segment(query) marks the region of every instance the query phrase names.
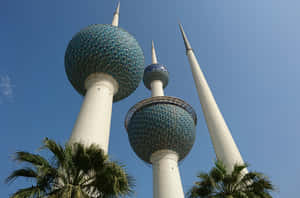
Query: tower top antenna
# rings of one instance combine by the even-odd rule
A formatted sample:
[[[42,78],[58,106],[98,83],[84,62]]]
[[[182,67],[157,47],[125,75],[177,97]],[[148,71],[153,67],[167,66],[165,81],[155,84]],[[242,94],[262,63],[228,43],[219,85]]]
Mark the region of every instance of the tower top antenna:
[[[157,64],[158,63],[155,49],[153,39],[152,41],[152,64]]]
[[[113,18],[112,25],[114,26],[118,26],[119,24],[119,17],[120,5],[120,1],[119,1],[115,12]]]
[[[180,30],[183,38],[186,50],[186,51],[191,50],[192,50],[192,48],[188,40],[183,28],[181,24],[179,23]]]

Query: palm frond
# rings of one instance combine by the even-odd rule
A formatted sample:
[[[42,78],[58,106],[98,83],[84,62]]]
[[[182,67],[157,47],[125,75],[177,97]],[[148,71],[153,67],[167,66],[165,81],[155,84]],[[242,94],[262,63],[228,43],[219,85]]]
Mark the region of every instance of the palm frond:
[[[21,189],[16,192],[12,195],[11,194],[10,198],[41,198],[45,197],[47,193],[42,189],[36,186],[32,186],[32,187]]]
[[[98,191],[108,195],[122,196],[127,195],[133,192],[132,187],[133,189],[133,180],[122,168],[122,167],[117,164],[113,162],[110,162],[105,165],[104,170],[95,172],[95,174],[96,180],[89,185],[91,185],[95,186],[98,190]]]
[[[249,166],[246,164],[241,165],[239,164],[235,164],[233,170],[231,174],[234,180],[235,179],[236,181],[240,180],[243,174],[243,170],[244,170]]]
[[[15,153],[14,160],[15,160],[22,163],[28,163],[36,167],[43,166],[50,166],[49,162],[44,158],[41,156],[37,154],[30,153],[28,152],[20,151]]]
[[[54,141],[47,138],[46,137],[43,141],[43,146],[39,149],[47,149],[51,151],[54,155],[55,156],[53,156],[55,160],[57,160],[59,164],[63,164],[65,161],[64,150],[62,146],[58,144]]]
[[[14,181],[19,177],[34,178],[38,177],[37,176],[37,174],[34,169],[29,168],[22,168],[24,169],[20,169],[13,171],[13,173],[11,175],[6,178],[5,183],[10,183]]]
[[[226,167],[225,166],[222,161],[218,160],[215,162],[215,168],[216,168],[224,175],[228,174],[227,173]]]

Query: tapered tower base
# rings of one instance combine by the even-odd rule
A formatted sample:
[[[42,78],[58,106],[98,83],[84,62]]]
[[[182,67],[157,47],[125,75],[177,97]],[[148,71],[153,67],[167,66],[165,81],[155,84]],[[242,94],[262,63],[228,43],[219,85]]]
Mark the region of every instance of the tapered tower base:
[[[114,93],[116,93],[118,88],[118,83],[110,76],[106,74],[97,73],[92,75],[88,77],[85,84],[87,91],[79,114],[71,135],[70,143],[79,142],[87,146],[93,144],[97,144],[103,149],[106,154],[108,150],[109,136],[110,127],[113,98]]]
[[[182,187],[181,179],[178,167],[178,156],[176,152],[169,150],[161,150],[152,154],[151,158],[150,159],[152,163],[153,171],[153,198],[184,198],[184,193]]]

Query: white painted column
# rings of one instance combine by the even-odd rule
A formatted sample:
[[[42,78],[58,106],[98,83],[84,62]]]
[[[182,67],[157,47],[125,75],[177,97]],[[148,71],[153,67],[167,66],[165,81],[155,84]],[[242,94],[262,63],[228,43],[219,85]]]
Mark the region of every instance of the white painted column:
[[[218,160],[222,161],[228,170],[231,171],[235,163],[244,164],[244,162],[225,121],[220,111],[203,73],[193,52],[194,51],[188,48],[187,54],[198,93],[198,94],[203,111],[205,118],[215,151]]]
[[[179,171],[178,166],[178,154],[170,150],[161,150],[152,154],[150,161],[151,161],[153,169],[153,198],[184,198],[184,194],[183,190]]]
[[[163,84],[162,81],[158,80],[153,80],[150,85],[151,87],[151,93],[152,97],[159,96],[164,96]]]
[[[70,143],[79,142],[85,145],[98,144],[104,151],[106,153],[108,152],[108,148],[110,129],[111,117],[113,98],[118,89],[118,84],[110,75],[99,73],[93,74],[88,77],[85,83],[85,86],[87,90],[83,103],[69,141]]]

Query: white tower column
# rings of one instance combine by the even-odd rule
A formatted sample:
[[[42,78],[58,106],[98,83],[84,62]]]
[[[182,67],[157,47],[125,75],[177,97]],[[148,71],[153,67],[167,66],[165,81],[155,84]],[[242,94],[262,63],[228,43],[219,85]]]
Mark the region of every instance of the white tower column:
[[[228,127],[220,111],[213,95],[209,87],[204,75],[196,58],[189,42],[187,38],[181,25],[180,26],[181,31],[184,41],[187,55],[193,76],[196,87],[202,108],[214,148],[216,155],[218,160],[222,161],[227,169],[232,172],[233,167],[236,163],[240,164],[244,164],[242,157],[236,145]]]
[[[151,87],[151,95],[152,97],[159,96],[164,96],[163,85],[162,81],[158,80],[153,80],[150,85]]]
[[[153,198],[184,198],[184,194],[182,186],[181,179],[178,166],[178,154],[170,150],[161,150],[152,154],[150,161],[151,161],[153,169]]]
[[[71,143],[78,142],[82,143],[87,146],[92,144],[96,144],[100,146],[106,154],[108,152],[108,148],[110,129],[112,107],[113,97],[118,89],[118,83],[109,75],[101,73],[97,73],[89,76],[85,82],[85,86],[87,90],[83,103],[76,122],[69,142]]]

